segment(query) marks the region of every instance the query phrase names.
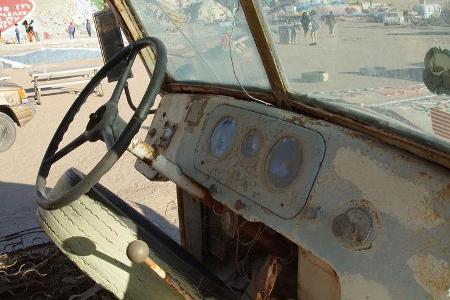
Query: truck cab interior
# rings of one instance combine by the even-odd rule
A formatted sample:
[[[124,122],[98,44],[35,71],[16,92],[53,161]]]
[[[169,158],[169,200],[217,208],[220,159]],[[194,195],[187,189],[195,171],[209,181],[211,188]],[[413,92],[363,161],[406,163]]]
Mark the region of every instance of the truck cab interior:
[[[449,83],[450,58],[441,49],[427,54],[430,48],[445,46],[431,44],[430,40],[411,41],[411,48],[378,48],[370,43],[362,49],[354,40],[343,46],[331,39],[323,41],[325,50],[308,46],[295,48],[279,43],[270,10],[261,0],[232,1],[209,10],[225,20],[209,22],[194,4],[183,9],[164,5],[165,1],[111,0],[108,5],[129,42],[105,64],[79,95],[60,124],[43,158],[36,182],[39,223],[54,243],[89,277],[120,299],[450,299],[450,144],[445,131],[436,131],[440,108],[434,101],[446,95],[434,95],[419,101],[414,93],[445,93]],[[98,183],[127,150],[137,158],[134,167],[150,181],[171,181],[176,184],[180,242],[176,241],[114,193],[114,187],[106,187]],[[52,165],[83,144],[102,141],[108,151],[86,174],[74,168],[67,170],[50,189],[46,184]],[[116,86],[108,101],[90,113],[83,133],[61,148],[63,137],[92,92],[120,64]],[[117,107],[136,59],[141,59],[151,78],[147,86],[141,86],[142,100],[133,99],[134,113],[126,122],[120,115]],[[418,89],[405,86],[404,72],[392,72],[406,64],[423,60],[428,55]],[[135,136],[150,116],[152,120],[144,140]],[[374,68],[387,57],[395,62],[391,68]],[[403,101],[395,98],[406,94],[411,97]],[[376,102],[384,96],[387,100],[381,104]],[[361,68],[352,73],[353,64]]]

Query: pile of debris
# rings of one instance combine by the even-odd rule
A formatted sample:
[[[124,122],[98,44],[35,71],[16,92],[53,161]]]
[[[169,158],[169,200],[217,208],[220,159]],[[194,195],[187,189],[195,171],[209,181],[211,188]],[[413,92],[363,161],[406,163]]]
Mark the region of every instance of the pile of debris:
[[[92,299],[101,299],[103,300],[116,299],[113,295],[106,291],[78,269],[54,244],[50,243],[49,244],[41,245],[22,250],[12,253],[0,255],[0,299],[67,299],[71,300]]]

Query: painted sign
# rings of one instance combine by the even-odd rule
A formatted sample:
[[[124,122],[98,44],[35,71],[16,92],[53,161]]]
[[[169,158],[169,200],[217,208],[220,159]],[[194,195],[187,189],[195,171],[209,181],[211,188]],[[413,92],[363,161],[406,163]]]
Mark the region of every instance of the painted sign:
[[[30,0],[2,0],[0,3],[0,31],[4,32],[13,28],[15,23],[20,24],[27,16],[31,14],[34,9],[34,2]]]

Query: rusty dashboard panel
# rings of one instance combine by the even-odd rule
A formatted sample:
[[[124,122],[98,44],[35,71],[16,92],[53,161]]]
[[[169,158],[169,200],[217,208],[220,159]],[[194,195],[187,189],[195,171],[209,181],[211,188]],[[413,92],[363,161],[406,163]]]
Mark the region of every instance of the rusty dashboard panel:
[[[323,138],[318,133],[295,124],[289,123],[273,117],[228,105],[219,105],[211,113],[203,128],[194,156],[194,162],[195,168],[210,178],[209,183],[210,190],[228,188],[242,196],[241,203],[249,203],[254,202],[283,218],[291,218],[298,214],[304,206],[317,174],[325,151],[325,144]]]
[[[341,299],[450,299],[450,171],[445,168],[406,152],[385,144],[376,139],[329,122],[282,110],[254,102],[240,101],[230,97],[210,95],[168,94],[163,98],[146,137],[146,142],[152,145],[171,162],[176,165],[179,173],[187,176],[209,190],[213,198],[247,220],[262,222],[331,266],[341,286]],[[273,175],[267,175],[268,153],[280,144],[281,162],[297,161],[300,166],[299,174],[286,167],[275,170]],[[136,168],[148,178],[159,178],[151,168],[137,160]],[[304,295],[304,280],[311,277],[299,266],[299,295]],[[302,172],[310,172],[311,178],[305,180],[306,190],[295,193],[295,188],[302,179]],[[292,156],[289,147],[313,152],[305,156]],[[292,188],[291,199],[283,192]],[[261,140],[259,156],[254,152]],[[249,147],[245,146],[245,140],[250,140]],[[275,173],[284,174],[280,180]],[[265,181],[273,180],[272,186]],[[279,203],[286,205],[285,211]],[[296,138],[304,143],[296,143]]]

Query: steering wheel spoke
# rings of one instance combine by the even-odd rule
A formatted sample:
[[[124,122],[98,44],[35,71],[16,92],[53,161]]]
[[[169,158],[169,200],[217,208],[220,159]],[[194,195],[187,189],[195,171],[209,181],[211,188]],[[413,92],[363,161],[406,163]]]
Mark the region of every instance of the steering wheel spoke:
[[[106,127],[100,131],[101,140],[105,143],[107,150],[110,150],[113,146],[115,142],[115,140],[113,132],[111,128],[110,127]]]
[[[89,137],[87,132],[83,132],[83,133],[71,142],[65,146],[53,155],[46,159],[45,162],[46,164],[51,165],[53,164],[63,157],[67,155],[74,150],[83,144],[87,141],[88,141]]]
[[[131,72],[132,67],[137,54],[137,52],[133,53],[130,53],[128,57],[126,59],[126,65],[120,78],[116,86],[115,87],[109,102],[116,104],[118,103],[125,86],[127,86],[127,79],[128,79]]]

